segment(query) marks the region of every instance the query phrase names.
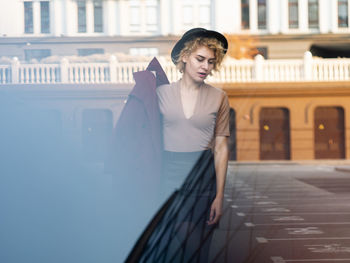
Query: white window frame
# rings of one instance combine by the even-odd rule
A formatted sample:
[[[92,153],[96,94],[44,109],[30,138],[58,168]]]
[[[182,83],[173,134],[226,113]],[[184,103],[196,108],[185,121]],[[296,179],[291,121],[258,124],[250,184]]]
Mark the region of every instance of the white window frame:
[[[191,0],[181,0],[181,4],[182,24],[181,22],[182,31],[185,31],[191,28],[196,27],[203,27],[209,29],[213,26],[213,17],[212,13],[213,7],[213,1],[209,0],[199,0],[195,1]],[[202,19],[203,17],[201,12],[206,11],[208,16],[206,19]]]
[[[129,0],[129,32],[132,34],[144,34],[148,35],[157,34],[160,30],[159,22],[160,20],[160,0]]]

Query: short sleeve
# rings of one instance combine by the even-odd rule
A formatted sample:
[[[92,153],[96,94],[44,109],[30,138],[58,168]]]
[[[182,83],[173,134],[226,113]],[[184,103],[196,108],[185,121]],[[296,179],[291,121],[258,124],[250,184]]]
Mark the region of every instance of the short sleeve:
[[[221,100],[221,101],[217,115],[216,120],[215,132],[215,136],[230,136],[229,123],[230,108],[227,95],[225,94],[227,93],[223,93]]]

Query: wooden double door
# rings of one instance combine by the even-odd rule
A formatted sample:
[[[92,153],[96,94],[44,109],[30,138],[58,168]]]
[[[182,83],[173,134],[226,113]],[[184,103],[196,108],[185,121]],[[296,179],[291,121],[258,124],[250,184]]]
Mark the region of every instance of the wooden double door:
[[[290,125],[289,110],[285,108],[262,108],[260,112],[260,160],[290,160]]]
[[[345,143],[344,120],[344,109],[340,107],[316,107],[314,114],[314,139],[315,159],[341,159],[345,158]]]

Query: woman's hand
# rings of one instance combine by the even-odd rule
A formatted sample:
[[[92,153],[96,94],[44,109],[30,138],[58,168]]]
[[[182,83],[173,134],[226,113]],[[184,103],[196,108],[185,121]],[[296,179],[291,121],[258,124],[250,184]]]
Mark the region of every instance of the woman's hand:
[[[209,219],[207,222],[208,225],[212,225],[218,223],[219,220],[222,214],[222,212],[223,198],[219,197],[216,197],[213,202],[211,206]]]

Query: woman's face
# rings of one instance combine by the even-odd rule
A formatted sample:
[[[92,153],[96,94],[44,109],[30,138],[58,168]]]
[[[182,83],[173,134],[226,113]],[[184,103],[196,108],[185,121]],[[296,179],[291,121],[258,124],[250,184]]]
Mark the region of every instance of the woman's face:
[[[195,50],[188,56],[183,57],[183,62],[185,63],[184,74],[191,78],[194,82],[203,82],[213,69],[215,64],[215,56],[213,50],[212,50],[205,46],[200,46]]]

